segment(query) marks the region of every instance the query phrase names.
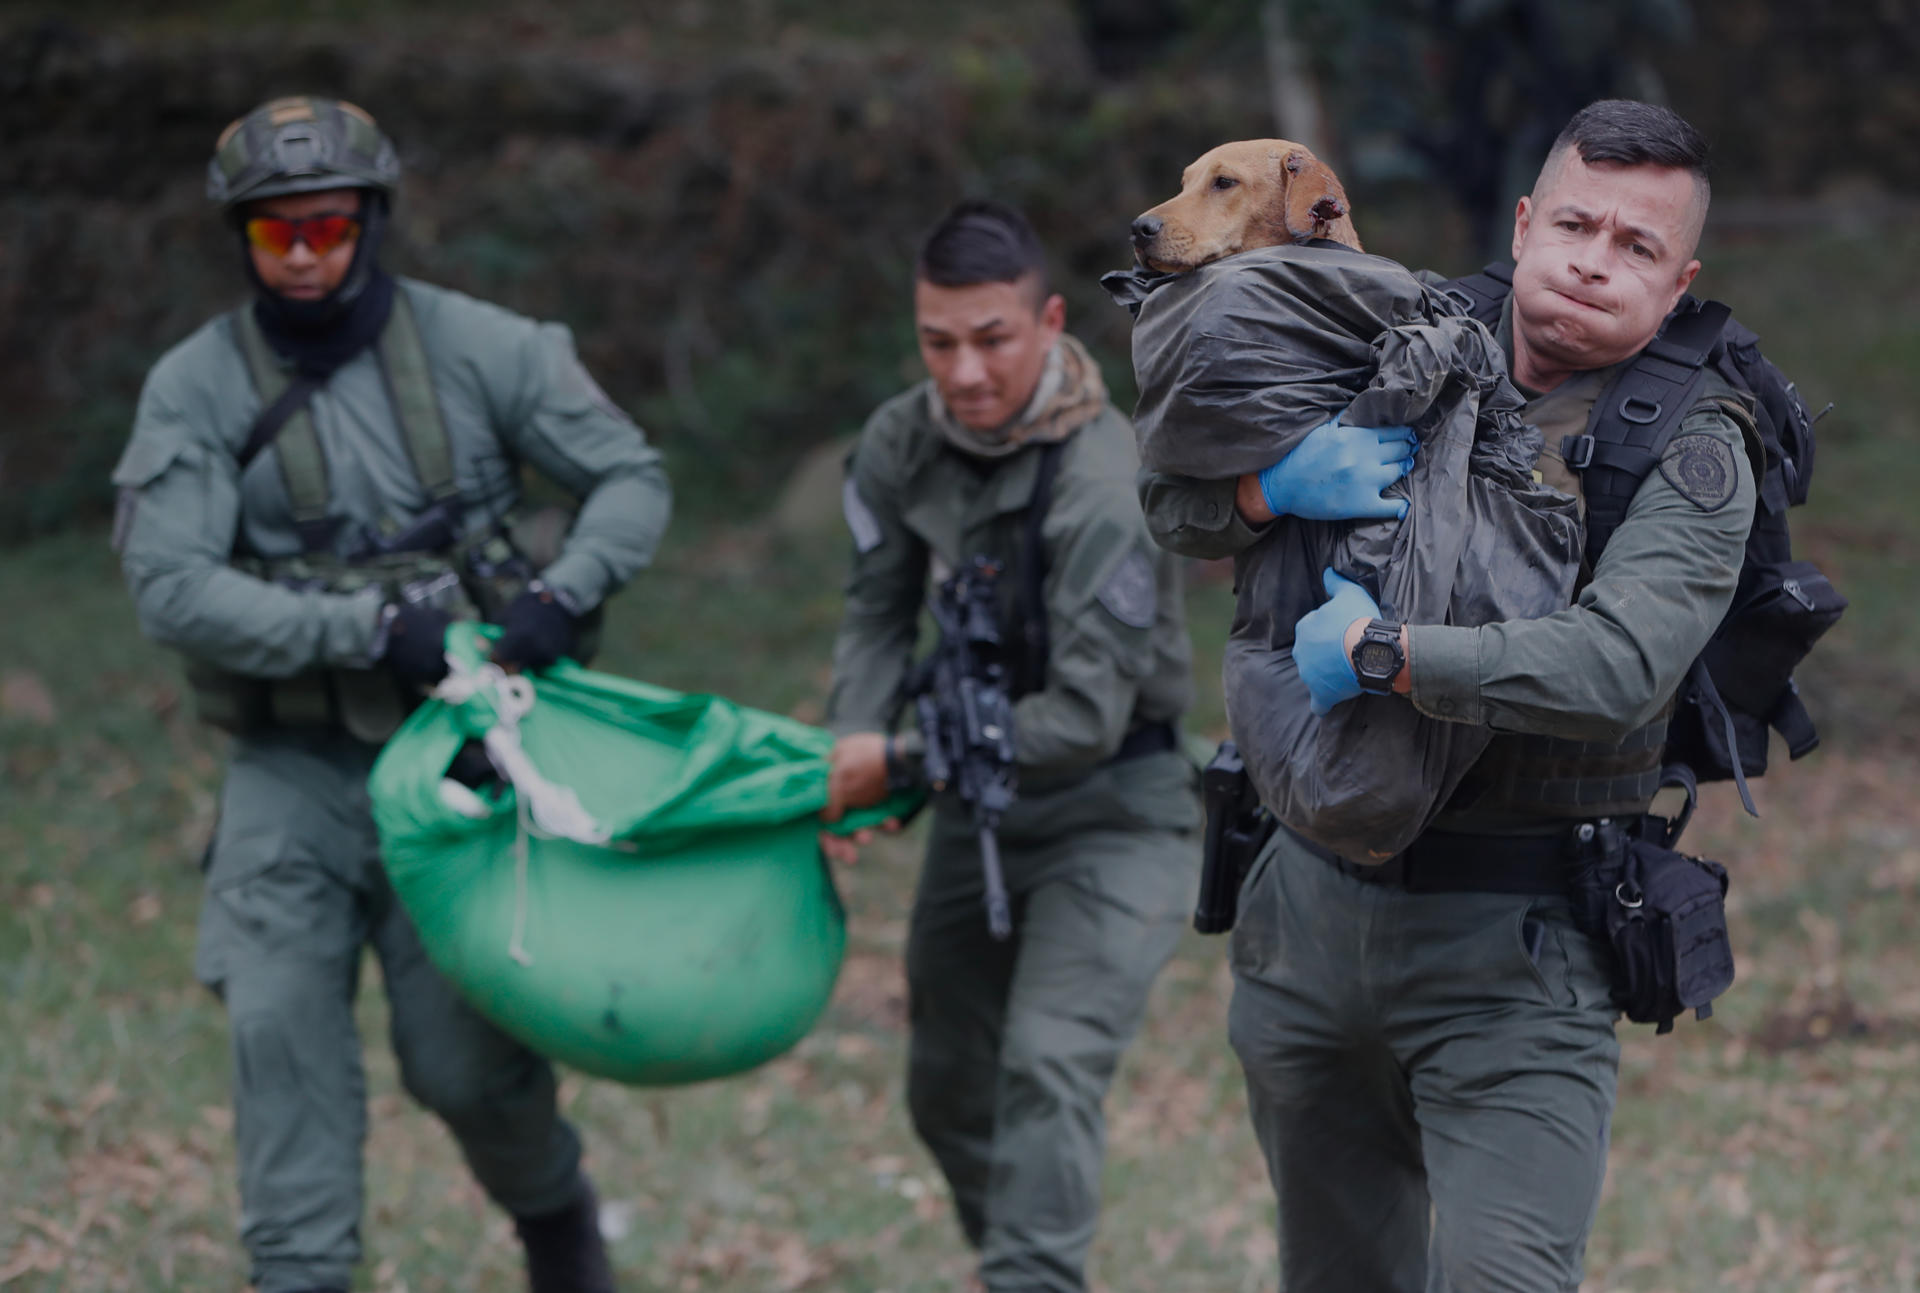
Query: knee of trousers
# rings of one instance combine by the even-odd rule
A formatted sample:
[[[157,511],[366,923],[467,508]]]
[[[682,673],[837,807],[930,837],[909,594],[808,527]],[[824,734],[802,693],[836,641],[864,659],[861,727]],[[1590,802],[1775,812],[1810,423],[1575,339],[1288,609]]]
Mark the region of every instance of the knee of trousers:
[[[227,978],[222,993],[243,1086],[278,1083],[313,1090],[325,1089],[326,1083],[318,1080],[323,1073],[349,1070],[357,1064],[358,1040],[353,1023],[351,971],[334,963],[293,960],[275,963],[269,960],[252,963]]]
[[[550,1064],[530,1051],[518,1050],[484,1063],[455,1047],[434,1045],[429,1042],[400,1046],[398,1057],[403,1088],[420,1104],[454,1126],[495,1120],[532,1099],[551,1099],[556,1085]]]
[[[1541,1219],[1480,1217],[1476,1224],[1448,1236],[1434,1252],[1448,1288],[1482,1290],[1492,1293],[1575,1293],[1581,1283],[1585,1245],[1589,1228],[1583,1207],[1581,1216],[1562,1218],[1559,1227],[1544,1226]]]
[[[998,1062],[1010,1095],[1060,1105],[1099,1104],[1113,1076],[1124,1041],[1116,1029],[1094,1018],[1053,1013],[1032,1012],[1010,1019]]]
[[[962,1053],[958,1048],[916,1036],[911,1043],[907,1079],[907,1105],[913,1125],[923,1140],[933,1143],[951,1135],[983,1135],[992,1123],[998,1067],[991,1051],[983,1047],[977,1054]]]

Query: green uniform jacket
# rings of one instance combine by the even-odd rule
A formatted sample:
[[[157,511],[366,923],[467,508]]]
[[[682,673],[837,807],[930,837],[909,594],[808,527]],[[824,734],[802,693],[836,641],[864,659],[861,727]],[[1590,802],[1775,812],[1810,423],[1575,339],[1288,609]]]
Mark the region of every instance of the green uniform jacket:
[[[1015,702],[1016,755],[1023,791],[1068,785],[1114,755],[1128,731],[1145,722],[1175,722],[1192,700],[1191,661],[1179,563],[1153,547],[1132,490],[1137,463],[1132,428],[1110,405],[1067,438],[1042,532],[1050,563],[1044,589],[1050,646],[1046,685]],[[888,730],[901,703],[928,583],[979,554],[1005,563],[1006,626],[1013,625],[1027,508],[1040,455],[1035,445],[1001,458],[973,457],[951,446],[932,419],[926,382],[884,404],[869,420],[851,457],[845,499],[855,543],[843,622],[836,644],[829,721],[837,732]]]
[[[230,672],[278,679],[318,666],[365,667],[375,642],[380,593],[301,591],[245,575],[228,564],[237,542],[261,557],[295,556],[302,551],[273,447],[265,449],[242,474],[235,459],[262,407],[228,315],[209,322],[162,357],[145,382],[130,443],[112,475],[123,499],[115,536],[143,629],[156,640]],[[398,283],[411,302],[447,432],[469,534],[494,522],[520,499],[520,464],[530,463],[583,503],[561,555],[542,575],[578,613],[591,609],[651,560],[671,510],[670,490],[657,453],[630,419],[611,403],[580,364],[568,328],[534,321],[462,294],[403,279]],[[346,518],[341,542],[389,517],[408,518],[426,507],[375,353],[369,347],[338,370],[308,405],[328,463],[333,514]]]
[[[1709,511],[1680,492],[1662,469],[1649,473],[1572,607],[1547,617],[1466,628],[1434,624],[1409,627],[1412,702],[1428,716],[1511,732],[1593,741],[1619,741],[1659,715],[1732,602],[1755,503],[1754,476],[1747,449],[1750,418],[1730,388],[1713,385],[1680,423],[1673,440],[1704,434],[1724,446],[1736,484],[1731,497]],[[1234,508],[1235,482],[1141,474],[1138,492],[1155,540],[1172,551],[1209,560],[1236,555],[1261,537]],[[1545,396],[1530,392],[1524,416],[1547,430],[1547,444],[1558,445],[1559,432],[1584,429],[1587,412],[1613,370],[1576,376]],[[1539,464],[1548,484],[1575,490],[1578,481],[1550,451]],[[1510,303],[1497,334],[1511,363]],[[1682,450],[1670,447],[1663,468]]]

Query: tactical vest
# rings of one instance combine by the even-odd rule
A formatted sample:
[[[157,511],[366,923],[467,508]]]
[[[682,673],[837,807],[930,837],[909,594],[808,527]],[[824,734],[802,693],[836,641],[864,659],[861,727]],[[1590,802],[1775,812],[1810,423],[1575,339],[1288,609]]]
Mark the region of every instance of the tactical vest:
[[[1436,826],[1445,830],[1470,829],[1474,824],[1575,817],[1631,816],[1647,812],[1661,787],[1661,769],[1674,703],[1670,697],[1658,715],[1616,744],[1530,734],[1497,734],[1448,802]],[[1579,374],[1528,405],[1524,416],[1543,432],[1544,448],[1536,469],[1543,482],[1586,503],[1583,475],[1564,461],[1559,447],[1566,438],[1587,432],[1600,398],[1621,366],[1611,369]],[[1698,397],[1738,401],[1738,392],[1711,373]],[[1590,581],[1592,571],[1585,559],[1576,589]]]
[[[454,480],[453,453],[410,302],[405,291],[398,291],[375,351],[410,461],[429,503],[406,523],[387,517],[346,556],[340,554],[338,519],[329,516],[331,489],[327,460],[307,402],[314,386],[288,378],[247,305],[233,312],[229,320],[264,410],[238,459],[242,473],[255,454],[272,443],[303,552],[295,556],[267,558],[245,552],[238,541],[229,563],[245,574],[296,590],[350,594],[377,587],[385,602],[433,605],[460,619],[494,619],[560,551],[572,517],[560,508],[514,511],[498,525],[471,536],[462,535],[465,508]],[[358,739],[378,743],[390,737],[420,698],[407,694],[384,668],[315,668],[278,680],[233,673],[188,657],[186,673],[202,721],[238,735],[285,727],[343,729]],[[582,624],[580,656],[587,657],[597,636],[598,611]]]

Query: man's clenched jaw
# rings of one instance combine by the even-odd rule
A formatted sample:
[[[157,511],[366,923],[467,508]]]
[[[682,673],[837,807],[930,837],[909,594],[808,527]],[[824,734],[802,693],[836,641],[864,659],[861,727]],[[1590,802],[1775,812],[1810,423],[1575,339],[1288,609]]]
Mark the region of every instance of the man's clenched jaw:
[[[1611,366],[1644,349],[1701,267],[1693,256],[1703,213],[1692,174],[1682,168],[1585,162],[1571,149],[1563,158],[1550,161],[1534,194],[1519,200],[1513,242],[1514,378],[1523,388],[1548,391],[1573,373]]]
[[[1025,409],[1040,381],[1048,355],[1064,328],[1064,299],[1056,294],[1037,302],[1038,282],[1030,277],[1016,282],[991,282],[946,288],[921,279],[915,286],[915,314],[920,353],[943,401],[956,420],[970,430],[989,434],[1007,426]]]

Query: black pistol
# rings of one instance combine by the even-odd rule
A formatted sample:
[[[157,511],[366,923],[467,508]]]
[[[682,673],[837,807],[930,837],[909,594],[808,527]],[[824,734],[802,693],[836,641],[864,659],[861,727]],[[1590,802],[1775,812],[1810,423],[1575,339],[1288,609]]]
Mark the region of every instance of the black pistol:
[[[1236,923],[1238,892],[1253,862],[1276,828],[1276,820],[1260,802],[1234,743],[1223,742],[1203,772],[1202,783],[1205,818],[1204,852],[1199,895],[1193,919],[1194,930],[1205,935],[1229,932]]]

